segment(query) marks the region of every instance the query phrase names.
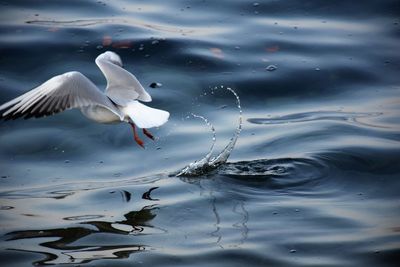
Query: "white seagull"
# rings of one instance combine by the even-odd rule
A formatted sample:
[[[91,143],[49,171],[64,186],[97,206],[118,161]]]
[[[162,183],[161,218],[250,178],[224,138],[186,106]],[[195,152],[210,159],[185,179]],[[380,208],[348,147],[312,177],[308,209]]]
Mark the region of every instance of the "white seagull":
[[[79,108],[83,115],[92,120],[99,123],[113,123],[128,122],[132,127],[135,141],[144,148],[144,143],[138,136],[135,125],[143,129],[143,133],[148,137],[154,140],[154,137],[145,129],[160,126],[167,122],[169,116],[169,112],[149,107],[139,102],[149,102],[153,100],[134,75],[123,68],[121,59],[115,52],[107,51],[97,57],[95,61],[107,80],[107,86],[104,93],[97,88],[88,78],[79,72],[75,71],[68,72],[54,77],[39,86],[16,98],[0,106],[0,111],[3,110],[1,117],[5,119],[14,119],[22,117],[26,119],[33,117],[41,117],[55,114],[68,109]]]

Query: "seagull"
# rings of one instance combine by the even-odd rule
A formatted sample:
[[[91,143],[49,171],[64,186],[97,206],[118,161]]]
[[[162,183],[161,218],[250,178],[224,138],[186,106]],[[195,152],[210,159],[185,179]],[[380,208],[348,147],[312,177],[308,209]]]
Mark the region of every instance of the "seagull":
[[[105,92],[100,91],[94,83],[81,73],[77,71],[72,71],[53,77],[39,86],[16,98],[0,106],[1,118],[6,120],[15,119],[22,117],[26,119],[33,117],[42,117],[52,115],[73,108],[78,108],[84,116],[93,121],[100,123],[117,123],[126,122],[130,124],[133,130],[134,139],[138,145],[144,148],[144,143],[139,137],[136,130],[136,126],[142,129],[144,135],[153,140],[153,135],[146,129],[160,126],[167,122],[170,114],[166,111],[149,107],[140,102],[151,102],[153,100],[133,74],[124,69],[121,59],[116,53],[109,51],[101,54],[96,58],[95,62],[104,75],[107,81]]]

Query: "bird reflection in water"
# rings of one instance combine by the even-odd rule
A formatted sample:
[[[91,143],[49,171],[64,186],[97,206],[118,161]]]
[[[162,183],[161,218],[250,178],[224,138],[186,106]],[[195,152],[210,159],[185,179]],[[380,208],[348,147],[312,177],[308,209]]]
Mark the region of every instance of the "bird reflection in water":
[[[157,205],[148,205],[138,210],[129,212],[124,215],[124,219],[112,222],[97,220],[89,220],[81,223],[82,226],[76,226],[64,228],[20,231],[11,232],[6,235],[8,237],[7,241],[11,241],[41,238],[51,240],[39,243],[40,249],[25,250],[15,249],[10,250],[39,253],[45,256],[45,258],[32,263],[36,265],[60,264],[71,263],[78,263],[82,264],[101,259],[122,259],[127,258],[133,253],[144,251],[149,247],[139,242],[132,243],[133,238],[129,238],[126,242],[119,242],[115,245],[101,245],[103,239],[105,234],[138,236],[143,235],[144,230],[154,228],[150,223],[156,216]],[[151,191],[156,188],[152,188],[143,194],[143,198],[147,197],[147,200],[153,200],[150,195]],[[90,243],[92,239],[96,243],[92,245],[83,245],[80,243]],[[114,240],[108,236],[106,240]],[[65,220],[72,220],[68,216]],[[89,219],[90,215],[85,217]]]

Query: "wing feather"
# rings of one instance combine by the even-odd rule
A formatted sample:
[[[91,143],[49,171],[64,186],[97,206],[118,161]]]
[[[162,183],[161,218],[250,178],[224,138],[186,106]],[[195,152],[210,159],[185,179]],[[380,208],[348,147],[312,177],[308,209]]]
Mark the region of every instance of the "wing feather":
[[[56,113],[72,108],[79,108],[92,105],[100,105],[110,110],[122,119],[123,117],[115,106],[106,95],[99,91],[95,85],[87,78],[82,73],[75,72],[69,72],[53,77],[41,85],[22,95],[0,106],[0,111],[3,111],[1,117],[5,119],[14,119],[22,117],[26,118],[47,116]]]
[[[112,52],[108,51],[96,57],[96,63],[100,69],[103,73],[107,81],[106,95],[114,102],[122,106],[126,106],[130,102],[134,100],[139,100],[145,102],[149,102],[152,100],[150,95],[146,91],[134,75],[121,67],[122,63],[118,55]]]
[[[34,103],[40,100],[43,96],[40,94],[34,94],[31,99],[22,105],[19,109],[21,112],[25,112],[28,109],[33,105],[34,105]]]

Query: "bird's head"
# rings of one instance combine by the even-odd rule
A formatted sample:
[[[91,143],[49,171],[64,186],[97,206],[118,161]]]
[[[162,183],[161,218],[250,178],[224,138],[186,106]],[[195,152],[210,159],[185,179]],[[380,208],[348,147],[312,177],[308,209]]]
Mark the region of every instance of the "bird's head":
[[[104,60],[121,67],[123,67],[122,61],[119,55],[114,52],[110,51],[107,51],[107,52],[100,54],[97,58],[97,59],[102,60]]]

